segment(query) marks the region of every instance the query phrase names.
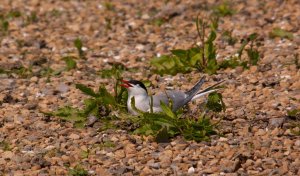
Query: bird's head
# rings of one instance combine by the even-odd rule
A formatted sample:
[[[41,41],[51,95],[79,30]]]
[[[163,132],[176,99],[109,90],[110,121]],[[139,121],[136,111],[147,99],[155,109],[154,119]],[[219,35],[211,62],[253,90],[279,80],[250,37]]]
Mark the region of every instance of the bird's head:
[[[127,88],[129,95],[148,95],[147,92],[147,90],[145,86],[142,82],[136,80],[132,80],[126,81],[127,80],[122,80],[123,84],[121,84],[121,86]]]

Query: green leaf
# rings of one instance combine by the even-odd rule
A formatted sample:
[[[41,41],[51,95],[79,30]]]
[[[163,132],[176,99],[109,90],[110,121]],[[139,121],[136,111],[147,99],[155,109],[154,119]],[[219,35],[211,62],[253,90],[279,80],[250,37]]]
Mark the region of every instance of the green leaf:
[[[205,68],[205,72],[211,75],[216,73],[219,67],[217,63],[217,61],[212,59],[213,60],[209,60],[207,64],[207,67]]]
[[[83,46],[82,41],[78,38],[74,40],[74,46],[78,49],[76,50],[81,50]]]
[[[249,57],[250,64],[253,65],[257,65],[258,62],[260,57],[258,50],[252,48],[250,49],[246,49],[248,57]]]
[[[114,96],[109,93],[104,86],[99,86],[99,90],[98,94],[99,98],[102,102],[103,103],[106,105],[114,105],[112,106],[116,105],[116,102]]]
[[[254,41],[258,36],[258,34],[257,33],[253,33],[249,35],[248,40],[250,41]]]
[[[165,103],[161,101],[160,104],[160,105],[162,109],[165,114],[172,118],[175,118],[176,116],[171,109],[171,108],[168,107]]]
[[[92,89],[82,84],[76,84],[76,88],[80,90],[85,94],[93,97],[99,97],[99,95],[95,93]]]
[[[93,98],[87,98],[89,99],[85,99],[84,102],[85,106],[84,113],[87,117],[92,111],[95,111],[94,115],[97,115],[98,111],[97,100]]]
[[[215,31],[212,30],[210,33],[210,34],[206,42],[207,43],[211,43],[215,40],[217,36]]]
[[[225,104],[222,99],[222,95],[220,93],[214,92],[209,94],[208,99],[206,106],[209,110],[216,112],[221,112],[222,110],[225,111],[226,107],[225,108]]]
[[[82,49],[83,45],[81,39],[78,38],[74,40],[74,45],[76,48],[78,52],[79,57],[83,59],[85,59],[85,54],[83,50]]]
[[[76,68],[77,64],[75,60],[74,61],[75,57],[70,56],[67,56],[62,58],[65,62],[67,67],[66,68],[67,72],[68,71],[72,69]]]
[[[176,50],[171,50],[171,53],[179,58],[180,58],[183,59],[181,58],[185,59],[186,58],[188,53],[187,50],[179,49],[174,49]]]

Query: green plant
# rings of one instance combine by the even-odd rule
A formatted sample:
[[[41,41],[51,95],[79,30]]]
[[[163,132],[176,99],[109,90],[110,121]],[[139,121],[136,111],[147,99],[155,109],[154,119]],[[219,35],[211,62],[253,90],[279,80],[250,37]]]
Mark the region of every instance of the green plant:
[[[219,17],[231,16],[237,12],[235,10],[231,8],[229,3],[225,1],[225,2],[222,3],[214,7],[213,10],[214,15],[218,16]]]
[[[84,108],[82,109],[74,108],[67,106],[60,108],[56,111],[52,112],[42,112],[47,115],[60,117],[61,119],[73,122],[76,127],[84,127],[85,124],[89,115],[93,115],[99,118],[104,117],[108,120],[113,118],[110,118],[110,113],[114,111],[126,110],[127,91],[123,87],[119,90],[121,77],[115,81],[114,92],[116,93],[113,95],[107,91],[107,90],[104,86],[100,85],[97,92],[90,88],[82,84],[76,84],[76,88],[82,92],[89,97],[84,100]],[[108,126],[112,124],[107,123]]]
[[[76,48],[77,49],[79,58],[84,59],[86,59],[85,54],[85,53],[82,48],[83,46],[81,39],[78,38],[74,40],[74,45]]]
[[[112,2],[107,1],[103,3],[104,6],[106,10],[113,11],[115,10],[115,8],[114,4],[110,3]]]
[[[76,176],[88,176],[89,175],[87,170],[85,170],[82,166],[78,165],[77,164],[74,168],[69,170],[69,174],[67,175]]]
[[[87,150],[82,150],[81,153],[81,157],[82,159],[87,158],[88,158],[88,157],[90,153],[89,152],[91,151]]]
[[[1,31],[4,35],[5,34],[8,32],[9,26],[9,22],[6,20],[2,20],[1,22],[0,20],[1,24]]]
[[[5,141],[1,141],[0,144],[0,148],[5,151],[10,151],[12,149],[9,143]]]
[[[242,42],[241,46],[238,50],[236,55],[231,56],[227,59],[225,59],[221,62],[219,64],[219,68],[234,68],[238,66],[242,66],[244,68],[248,68],[250,64],[251,65],[257,65],[258,62],[260,58],[260,54],[258,50],[258,47],[261,45],[257,42],[256,41],[259,35],[256,33],[251,33],[247,38],[242,40]],[[246,50],[248,58],[248,60],[242,60],[242,55],[244,51],[245,50]],[[248,46],[249,46],[249,48],[245,48]]]
[[[179,135],[182,135],[185,139],[190,140],[194,140],[198,142],[209,139],[209,135],[216,134],[214,129],[216,124],[212,124],[206,113],[206,110],[217,112],[225,111],[225,105],[222,99],[221,94],[217,93],[213,93],[209,95],[208,101],[204,109],[205,109],[198,119],[189,118],[184,115],[181,111],[174,112],[170,109],[172,109],[172,102],[169,106],[161,102],[162,113],[144,112],[139,111],[135,106],[135,101],[133,97],[131,106],[140,114],[138,118],[134,119],[134,123],[137,123],[139,127],[134,131],[135,134],[150,135],[154,136],[157,142],[165,142],[169,140],[169,138]]]
[[[155,72],[161,75],[165,74],[169,74],[174,75],[178,73],[187,73],[191,71],[196,69],[196,70],[210,74],[215,74],[218,68],[216,57],[216,46],[214,45],[214,41],[216,38],[216,32],[218,21],[215,17],[210,20],[210,24],[202,19],[197,18],[196,22],[197,30],[198,35],[202,43],[201,47],[197,45],[186,50],[180,49],[171,50],[171,54],[153,58],[151,61],[151,65],[154,66],[154,72]],[[210,29],[210,34],[206,37],[206,29],[208,26]]]
[[[16,75],[19,77],[24,78],[28,78],[32,76],[33,76],[33,72],[31,67],[28,67],[28,68],[21,65],[22,66],[15,67],[17,68],[8,69],[0,68],[0,73],[2,73],[7,74],[11,76]]]
[[[269,34],[270,38],[274,38],[278,37],[282,38],[286,38],[290,40],[294,39],[293,38],[293,33],[289,32],[286,31],[286,30],[279,28],[273,28],[273,29]]]
[[[66,64],[66,70],[68,71],[76,68],[77,64],[75,60],[76,58],[77,57],[67,56],[65,57],[63,57],[62,60],[64,60]]]
[[[21,16],[21,13],[18,11],[11,11],[6,14],[1,14],[0,17],[0,36],[3,35],[7,35],[9,30],[9,21],[14,18],[17,18]]]

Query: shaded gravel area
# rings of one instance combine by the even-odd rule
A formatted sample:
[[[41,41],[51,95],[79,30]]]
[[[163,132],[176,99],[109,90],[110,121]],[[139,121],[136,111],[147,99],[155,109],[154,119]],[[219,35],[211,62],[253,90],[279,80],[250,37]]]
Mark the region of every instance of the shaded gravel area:
[[[241,39],[254,32],[259,34],[261,46],[259,50],[262,57],[257,66],[251,66],[247,71],[240,68],[220,70],[217,75],[209,76],[205,86],[211,85],[221,80],[226,80],[226,88],[221,90],[227,109],[218,128],[221,136],[212,136],[211,141],[198,143],[187,141],[180,137],[173,139],[170,143],[162,144],[155,143],[151,138],[132,135],[122,130],[98,131],[101,121],[83,129],[74,128],[72,123],[63,121],[58,118],[45,116],[41,111],[52,111],[65,105],[82,108],[85,96],[75,88],[75,83],[82,83],[95,89],[101,84],[105,84],[108,90],[114,90],[110,79],[104,79],[99,76],[99,70],[110,68],[112,63],[119,62],[131,69],[123,74],[126,78],[147,79],[152,82],[151,93],[172,86],[185,90],[191,87],[203,74],[195,72],[173,76],[160,76],[150,72],[150,59],[155,56],[169,53],[170,49],[187,48],[193,45],[197,38],[195,20],[198,13],[211,12],[217,1],[140,1],[136,0],[116,1],[75,1],[1,0],[0,14],[7,14],[13,10],[21,13],[20,17],[9,18],[8,34],[0,31],[0,68],[9,70],[31,67],[31,71],[24,69],[22,73],[0,73],[0,175],[67,175],[71,169],[79,165],[91,175],[244,175],[300,175],[300,137],[293,132],[299,132],[299,117],[292,118],[287,116],[287,111],[300,108],[300,72],[295,63],[295,55],[300,53],[300,0],[279,1],[255,0],[243,1],[234,0],[232,6],[237,12],[232,16],[221,17],[218,29],[218,37],[216,41],[218,57],[221,60],[235,53],[241,45],[239,41],[233,46],[227,44],[220,36],[223,30],[232,30],[233,36]],[[58,75],[47,76],[44,71],[50,66],[54,71],[65,69],[65,63],[61,58],[69,55],[77,56],[77,50],[72,43],[77,38],[81,38],[87,60],[77,59],[77,68],[69,71],[63,71]],[[293,39],[270,38],[269,33],[277,27],[293,33]]]

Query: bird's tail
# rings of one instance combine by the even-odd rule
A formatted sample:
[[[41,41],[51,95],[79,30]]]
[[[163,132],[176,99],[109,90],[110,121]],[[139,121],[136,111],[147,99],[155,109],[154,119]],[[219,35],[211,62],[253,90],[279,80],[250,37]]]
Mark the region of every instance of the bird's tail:
[[[205,76],[203,76],[195,85],[193,88],[186,92],[184,92],[188,95],[187,97],[183,103],[184,104],[188,103],[197,93],[203,84],[205,80]]]
[[[220,89],[216,88],[216,87],[224,82],[224,80],[223,80],[221,81],[220,81],[213,85],[209,87],[208,87],[205,89],[197,93],[191,100],[193,101],[203,96],[216,91]]]

